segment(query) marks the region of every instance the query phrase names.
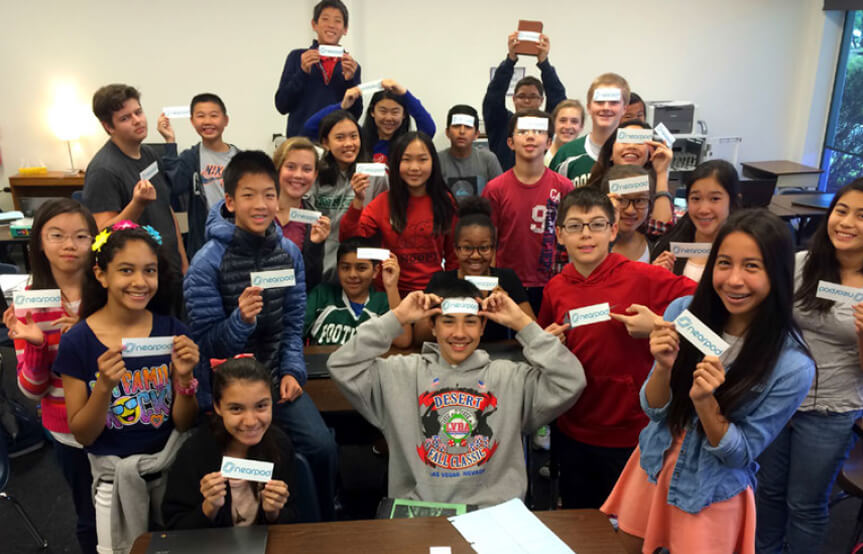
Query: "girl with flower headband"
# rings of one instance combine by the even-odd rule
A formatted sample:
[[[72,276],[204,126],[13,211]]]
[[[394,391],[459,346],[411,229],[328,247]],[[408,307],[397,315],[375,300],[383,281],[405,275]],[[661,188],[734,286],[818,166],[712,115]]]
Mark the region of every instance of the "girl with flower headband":
[[[197,418],[196,382],[192,373],[199,357],[197,345],[189,338],[187,327],[169,314],[173,292],[178,285],[171,282],[173,275],[161,251],[161,237],[150,227],[141,227],[129,221],[121,221],[96,236],[92,246],[92,269],[86,275],[82,298],[81,321],[62,337],[54,367],[62,375],[70,430],[90,455],[99,553],[126,552],[135,538],[149,529],[148,508],[150,498],[159,498],[165,486],[162,471],[169,466],[185,436],[180,433],[191,427]]]

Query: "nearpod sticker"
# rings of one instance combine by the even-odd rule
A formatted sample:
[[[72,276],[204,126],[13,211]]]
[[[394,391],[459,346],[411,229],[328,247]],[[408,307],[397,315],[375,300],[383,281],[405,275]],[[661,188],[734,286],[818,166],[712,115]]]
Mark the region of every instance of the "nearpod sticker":
[[[523,117],[519,117],[517,123],[517,128],[520,130],[534,130],[547,132],[549,128],[548,118],[525,116]]]
[[[475,119],[472,115],[464,114],[453,114],[451,121],[451,125],[462,125],[470,127],[475,127]]]
[[[295,208],[290,208],[289,213],[289,220],[293,222],[297,222],[305,224],[316,224],[322,215],[322,212],[317,211]]]
[[[620,88],[609,88],[605,87],[603,88],[595,88],[593,96],[593,101],[597,102],[608,101],[622,101],[622,94]]]
[[[357,163],[356,166],[355,173],[359,174],[363,174],[371,176],[386,176],[386,164],[380,163]]]
[[[361,247],[357,248],[356,255],[357,259],[370,260],[377,260],[384,261],[390,258],[390,250],[383,248],[369,248]]]
[[[26,313],[27,310],[39,308],[62,308],[62,299],[60,289],[44,289],[42,290],[30,290],[15,292],[13,296],[13,304],[16,314],[22,313]]]
[[[499,278],[491,276],[475,276],[467,275],[463,278],[469,282],[473,283],[480,291],[490,291],[496,288],[499,282]]]
[[[842,285],[826,281],[819,280],[816,295],[817,298],[836,301],[836,302],[852,304],[863,302],[863,288],[856,288]]]
[[[570,310],[568,313],[568,322],[572,328],[581,326],[610,320],[610,304],[608,302]]]
[[[378,91],[383,90],[382,80],[377,80],[363,83],[357,86],[362,93],[373,93]]]
[[[626,194],[642,192],[649,192],[650,188],[649,183],[649,177],[645,175],[626,178],[609,180],[609,192],[612,194]]]
[[[674,256],[682,258],[695,257],[705,257],[709,256],[712,247],[712,243],[697,243],[671,242],[669,247],[671,252]]]
[[[153,162],[138,174],[142,181],[150,180],[159,172],[158,165],[158,161]]]
[[[688,310],[684,310],[674,321],[675,327],[678,334],[684,337],[706,356],[709,355],[720,356],[729,348],[729,344],[696,317]]]
[[[293,269],[284,269],[282,270],[275,270],[250,273],[250,280],[252,286],[263,288],[273,288],[293,286],[296,284],[295,277]]]
[[[122,357],[138,357],[171,355],[173,348],[173,336],[166,336],[162,337],[124,338],[120,339],[123,346]]]
[[[274,463],[230,457],[224,455],[221,466],[221,473],[223,477],[261,482],[265,483],[271,480],[273,472]]]
[[[621,128],[618,129],[616,141],[620,143],[635,144],[640,144],[652,140],[653,136],[653,129],[643,129]]]
[[[477,314],[479,309],[478,304],[474,299],[468,298],[448,298],[443,301],[441,306],[443,314]]]
[[[344,53],[344,48],[340,46],[328,45],[319,45],[318,50],[320,56],[325,57],[334,57],[339,58],[343,57]]]

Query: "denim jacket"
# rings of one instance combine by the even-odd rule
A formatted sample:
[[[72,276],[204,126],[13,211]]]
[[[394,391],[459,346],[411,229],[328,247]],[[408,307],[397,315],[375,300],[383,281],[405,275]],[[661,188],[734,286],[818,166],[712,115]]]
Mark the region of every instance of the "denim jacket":
[[[697,413],[688,426],[670,483],[667,503],[692,514],[699,513],[705,506],[732,498],[749,486],[755,489],[758,466],[756,459],[780,432],[806,396],[814,377],[815,365],[812,359],[789,337],[767,381],[756,389],[754,394],[729,417],[729,427],[717,446],[712,447],[703,432],[697,430]],[[650,482],[655,483],[663,464],[664,455],[671,445],[673,438],[670,428],[666,421],[670,402],[659,408],[649,408],[645,392],[646,380],[640,391],[640,404],[650,420],[639,436],[640,462]],[[692,297],[682,297],[671,303],[664,314],[664,320],[672,321],[689,305]],[[725,371],[734,371],[733,362]]]

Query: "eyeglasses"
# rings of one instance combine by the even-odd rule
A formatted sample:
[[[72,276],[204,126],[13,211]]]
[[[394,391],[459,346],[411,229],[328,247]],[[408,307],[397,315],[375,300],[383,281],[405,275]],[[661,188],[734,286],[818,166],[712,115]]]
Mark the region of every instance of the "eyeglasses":
[[[532,94],[515,94],[514,98],[521,101],[537,101],[542,99],[542,95]]]
[[[620,209],[627,209],[630,205],[634,205],[636,209],[646,209],[649,204],[649,198],[637,198],[633,199],[623,198],[618,199]]]
[[[464,245],[460,245],[455,247],[458,253],[467,256],[471,255],[474,251],[478,251],[482,255],[488,254],[493,249],[492,245],[470,246]]]
[[[62,245],[70,238],[75,246],[84,247],[89,246],[92,242],[93,239],[91,235],[84,233],[80,233],[73,235],[67,235],[56,231],[52,231],[46,234],[45,240],[47,243],[55,245]]]
[[[595,220],[588,223],[576,222],[567,222],[562,227],[568,234],[578,234],[582,232],[585,226],[592,232],[603,232],[610,224],[609,220],[599,219],[600,220]]]

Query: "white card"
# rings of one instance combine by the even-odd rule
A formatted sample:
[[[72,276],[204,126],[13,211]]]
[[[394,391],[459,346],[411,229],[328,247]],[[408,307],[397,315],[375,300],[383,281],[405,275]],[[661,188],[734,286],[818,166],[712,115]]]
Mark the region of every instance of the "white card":
[[[685,310],[674,320],[675,328],[679,335],[685,338],[706,356],[709,355],[720,356],[729,348],[729,344],[696,317],[689,310]]]
[[[289,220],[293,222],[298,222],[306,224],[315,224],[322,215],[322,212],[295,208],[290,208],[289,213]]]
[[[477,314],[479,310],[478,302],[471,298],[447,298],[441,303],[442,314]]]
[[[475,119],[472,115],[464,114],[452,114],[451,125],[453,126],[458,125],[462,125],[470,127],[475,127]]]
[[[381,177],[386,176],[386,170],[387,168],[386,164],[380,163],[357,163],[355,173],[368,175],[371,176],[379,176]]]
[[[622,94],[621,89],[617,88],[602,87],[594,89],[593,100],[594,102],[611,101],[609,102],[622,101]]]
[[[255,272],[250,272],[250,281],[252,286],[263,288],[262,289],[295,286],[296,282],[293,268],[278,270]]]
[[[712,243],[697,243],[675,242],[670,242],[670,250],[673,255],[680,258],[699,257],[707,257],[710,253],[712,247]]]
[[[517,127],[520,130],[534,130],[548,132],[549,126],[549,122],[548,118],[524,116],[518,118]]]
[[[342,58],[344,54],[344,49],[342,46],[332,45],[319,45],[318,50],[320,56],[325,57],[331,57]]]
[[[660,122],[654,130],[659,137],[666,143],[669,148],[671,148],[676,140],[674,136],[665,125],[664,123]]]
[[[42,290],[34,290],[16,291],[13,295],[13,302],[15,314],[22,318],[28,310],[40,308],[62,308],[62,299],[60,289],[44,289]]]
[[[224,456],[221,466],[221,473],[223,477],[227,478],[247,480],[261,482],[265,483],[271,480],[275,463]]]
[[[358,87],[362,93],[373,93],[378,91],[383,90],[382,79],[379,80],[361,83]]]
[[[496,288],[499,282],[499,278],[491,276],[473,276],[467,275],[463,278],[469,282],[473,283],[480,291],[490,291]]]
[[[653,139],[653,129],[629,128],[618,128],[616,141],[620,143],[639,144]]]
[[[191,114],[189,104],[184,106],[179,106],[163,107],[162,111],[166,117],[171,118],[189,118]]]
[[[158,162],[154,161],[142,171],[139,174],[141,180],[144,181],[152,179],[158,172]]]
[[[122,357],[135,357],[158,356],[170,355],[172,353],[174,336],[164,336],[162,337],[121,338],[123,348]]]
[[[369,248],[361,247],[357,249],[356,255],[358,259],[371,260],[378,260],[383,261],[389,259],[390,255],[390,250],[383,248]]]
[[[429,554],[452,554],[451,547],[447,546],[429,546]]]
[[[626,194],[642,192],[649,192],[650,188],[648,175],[641,175],[628,178],[609,180],[609,192],[613,194],[618,194],[622,195]]]
[[[570,310],[568,313],[568,321],[572,329],[573,328],[581,326],[610,320],[610,304],[608,302]]]
[[[540,42],[540,37],[541,33],[533,31],[518,31],[518,41]]]
[[[863,288],[858,288],[846,286],[826,281],[820,280],[817,287],[816,297],[822,299],[831,300],[842,303],[854,304],[863,302]]]

